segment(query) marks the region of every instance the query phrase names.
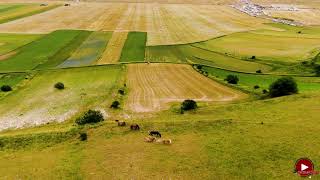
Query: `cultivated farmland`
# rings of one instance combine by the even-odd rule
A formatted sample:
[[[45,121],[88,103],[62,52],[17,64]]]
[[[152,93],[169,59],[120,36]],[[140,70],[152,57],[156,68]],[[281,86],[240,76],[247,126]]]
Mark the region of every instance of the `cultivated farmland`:
[[[187,43],[205,40],[230,33],[235,32],[261,28],[268,28],[268,26],[263,24],[269,21],[252,17],[242,13],[228,6],[200,5],[185,5],[163,4],[146,4],[132,3],[128,4],[114,3],[110,4],[88,3],[82,3],[67,7],[60,7],[44,13],[5,24],[0,26],[0,32],[41,33],[46,33],[60,29],[79,29],[92,30],[115,31],[139,31],[148,32],[148,38],[147,45],[155,45],[178,44]]]
[[[135,61],[142,61],[143,63],[145,56],[145,51],[147,38],[147,34],[142,32],[130,32],[128,35],[127,39],[124,46],[122,50],[120,61],[126,62]]]
[[[181,102],[186,99],[194,99],[198,101],[207,101],[224,102],[238,100],[246,97],[246,95],[237,91],[210,80],[202,76],[193,70],[190,66],[186,65],[155,64],[137,64],[135,65],[128,65],[128,74],[127,76],[130,93],[128,99],[127,108],[135,112],[144,112],[157,111],[167,109],[169,104],[173,102]]]
[[[92,65],[96,64],[96,61],[100,59],[102,55],[102,54],[105,50],[108,43],[113,33],[109,32],[93,32],[69,58],[61,64],[60,63],[59,67],[72,67],[85,66]]]

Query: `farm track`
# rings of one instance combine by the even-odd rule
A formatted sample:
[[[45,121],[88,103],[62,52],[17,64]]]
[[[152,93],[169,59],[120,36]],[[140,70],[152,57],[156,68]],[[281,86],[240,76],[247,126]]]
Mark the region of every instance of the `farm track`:
[[[168,108],[170,102],[180,102],[186,99],[193,99],[199,101],[210,101],[223,102],[237,100],[247,97],[246,95],[230,88],[226,87],[203,76],[194,71],[191,66],[187,65],[159,64],[130,64],[128,67],[128,74],[127,76],[129,89],[130,91],[127,103],[126,108],[135,112],[146,112],[159,111]],[[206,86],[202,85],[206,84]]]
[[[263,24],[268,21],[252,17],[239,12],[228,6],[179,4],[135,3],[82,3],[74,4],[69,7],[60,7],[53,10],[29,17],[0,25],[0,32],[38,33],[46,33],[60,29],[79,29],[99,31],[139,31],[148,32],[148,37],[147,46],[159,45],[182,44],[206,40],[215,37],[235,32],[263,28],[268,28],[268,26]]]

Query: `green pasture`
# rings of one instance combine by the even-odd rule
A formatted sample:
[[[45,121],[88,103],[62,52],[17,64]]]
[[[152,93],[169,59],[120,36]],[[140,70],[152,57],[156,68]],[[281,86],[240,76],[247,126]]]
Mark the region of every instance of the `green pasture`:
[[[268,65],[257,63],[258,62],[247,61],[231,57],[226,55],[200,48],[192,44],[187,45],[159,46],[151,46],[146,48],[146,60],[153,62],[164,62],[187,63],[191,63],[189,62],[204,64],[223,68],[228,69],[239,71],[251,72],[255,72],[260,69],[265,72],[271,71],[273,67]]]
[[[32,34],[22,34],[4,33],[0,33],[0,55],[3,55],[12,51],[16,50],[20,47],[30,43],[38,39],[44,35]]]
[[[73,38],[68,44],[63,47],[46,61],[45,63],[41,64],[40,64],[34,69],[36,69],[54,68],[63,62],[71,56],[73,56],[72,55],[90,35],[93,32],[87,31],[80,31],[78,35]]]
[[[240,87],[253,92],[262,92],[263,89],[268,89],[269,85],[276,80],[283,76],[273,75],[268,75],[250,74],[230,71],[211,67],[205,66],[204,65],[203,70],[203,71],[208,72],[209,76],[216,78],[223,81],[227,76],[231,74],[233,75],[237,75],[239,79],[239,87]],[[320,89],[320,79],[317,77],[292,77],[297,81],[298,87],[300,92],[311,91],[316,91]],[[260,86],[260,88],[256,90],[254,88],[255,84],[256,85]]]
[[[128,36],[121,53],[120,62],[128,62],[132,61],[133,62],[138,61],[142,61],[142,63],[145,59],[145,50],[147,38],[147,33],[143,32],[129,32]]]
[[[0,125],[3,121],[7,121],[6,117],[10,116],[10,121],[16,124],[21,125],[31,123],[41,124],[47,121],[60,121],[67,120],[82,111],[88,108],[107,107],[112,100],[110,96],[113,89],[116,85],[117,80],[122,76],[122,66],[100,66],[84,68],[75,68],[58,70],[42,71],[38,72],[34,77],[17,90],[9,94],[3,99],[0,102]],[[62,82],[65,86],[65,90],[58,90],[54,88],[55,83]]]
[[[93,65],[102,55],[112,35],[112,32],[93,32],[81,45],[67,60],[61,63],[58,67],[75,67]]]
[[[317,142],[317,133],[320,129],[317,123],[319,118],[318,108],[320,104],[320,94],[307,93],[302,95],[297,95],[267,100],[232,104],[217,105],[201,104],[197,111],[182,115],[171,110],[159,113],[142,121],[139,117],[126,120],[128,124],[138,123],[142,129],[136,132],[130,131],[128,126],[119,128],[111,117],[99,124],[86,126],[80,129],[70,121],[62,124],[51,124],[36,128],[4,132],[0,137],[2,144],[0,152],[0,173],[6,178],[38,179],[44,177],[52,179],[66,178],[71,179],[96,179],[100,177],[125,179],[129,178],[142,179],[164,179],[169,177],[175,179],[301,179],[293,171],[294,164],[300,157],[307,157],[313,160],[316,169],[320,169],[318,151],[320,146]],[[172,139],[173,144],[169,146],[152,143],[146,143],[142,140],[147,136],[149,130],[158,129],[164,138]],[[87,132],[88,140],[82,143],[78,138],[80,132]]]
[[[79,30],[59,30],[46,35],[19,49],[17,54],[6,60],[0,61],[0,71],[19,71],[30,70],[37,67],[40,64],[44,64],[52,57],[61,49],[67,46],[74,38],[78,36],[81,31]]]
[[[302,34],[298,34],[299,31],[281,31],[261,30],[256,31],[248,32],[242,32],[229,35],[219,38],[214,39],[207,41],[194,44],[194,46],[216,52],[224,53],[234,57],[245,59],[249,59],[253,56],[260,60],[269,61],[273,61],[281,63],[294,63],[309,60],[311,60],[320,50],[319,36],[313,35],[315,36],[310,37],[307,35]],[[306,31],[301,30],[302,33],[314,33],[310,30]],[[319,34],[320,30],[313,30],[315,31]]]

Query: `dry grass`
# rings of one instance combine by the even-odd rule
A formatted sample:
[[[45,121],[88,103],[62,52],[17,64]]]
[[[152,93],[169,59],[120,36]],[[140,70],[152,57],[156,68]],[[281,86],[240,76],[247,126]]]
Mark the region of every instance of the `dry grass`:
[[[110,40],[109,41],[105,51],[102,56],[101,59],[98,60],[97,64],[102,65],[100,64],[105,64],[114,63],[118,62],[121,56],[122,49],[125,43],[127,38],[128,32],[124,31],[119,31],[121,32],[114,32]]]
[[[5,24],[0,26],[0,32],[11,32],[44,33],[59,29],[80,29],[110,31],[141,31],[148,32],[148,40],[147,45],[181,44],[205,40],[226,34],[235,32],[268,27],[262,24],[267,20],[251,17],[228,6],[222,5],[218,6],[214,5],[168,4],[148,3],[81,3],[72,5],[69,7],[61,7],[54,10],[20,20]]]
[[[306,25],[320,25],[320,9],[301,9],[303,10],[295,11],[274,11],[270,10],[265,12],[269,13],[269,14],[274,17],[278,17],[282,18],[291,19]]]
[[[137,112],[144,112],[157,111],[165,109],[168,107],[169,103],[176,102],[181,102],[186,99],[193,99],[199,101],[213,101],[222,102],[240,99],[246,97],[246,95],[208,79],[193,70],[191,66],[185,65],[161,64],[131,64],[128,68],[128,74],[127,76],[129,89],[130,91],[126,107],[131,110]]]

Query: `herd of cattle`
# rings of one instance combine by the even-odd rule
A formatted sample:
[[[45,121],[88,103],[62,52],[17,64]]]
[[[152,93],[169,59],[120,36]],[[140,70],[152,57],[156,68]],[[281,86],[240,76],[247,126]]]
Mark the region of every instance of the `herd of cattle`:
[[[144,138],[145,143],[146,142],[151,143],[155,142],[156,143],[169,145],[172,144],[172,140],[170,139],[162,139],[161,137],[161,133],[158,131],[152,130],[154,131],[149,131],[149,136]],[[137,124],[131,124],[130,127],[131,130],[140,130],[140,126]],[[117,122],[118,126],[125,126],[127,125],[126,122],[117,120],[114,121]]]

